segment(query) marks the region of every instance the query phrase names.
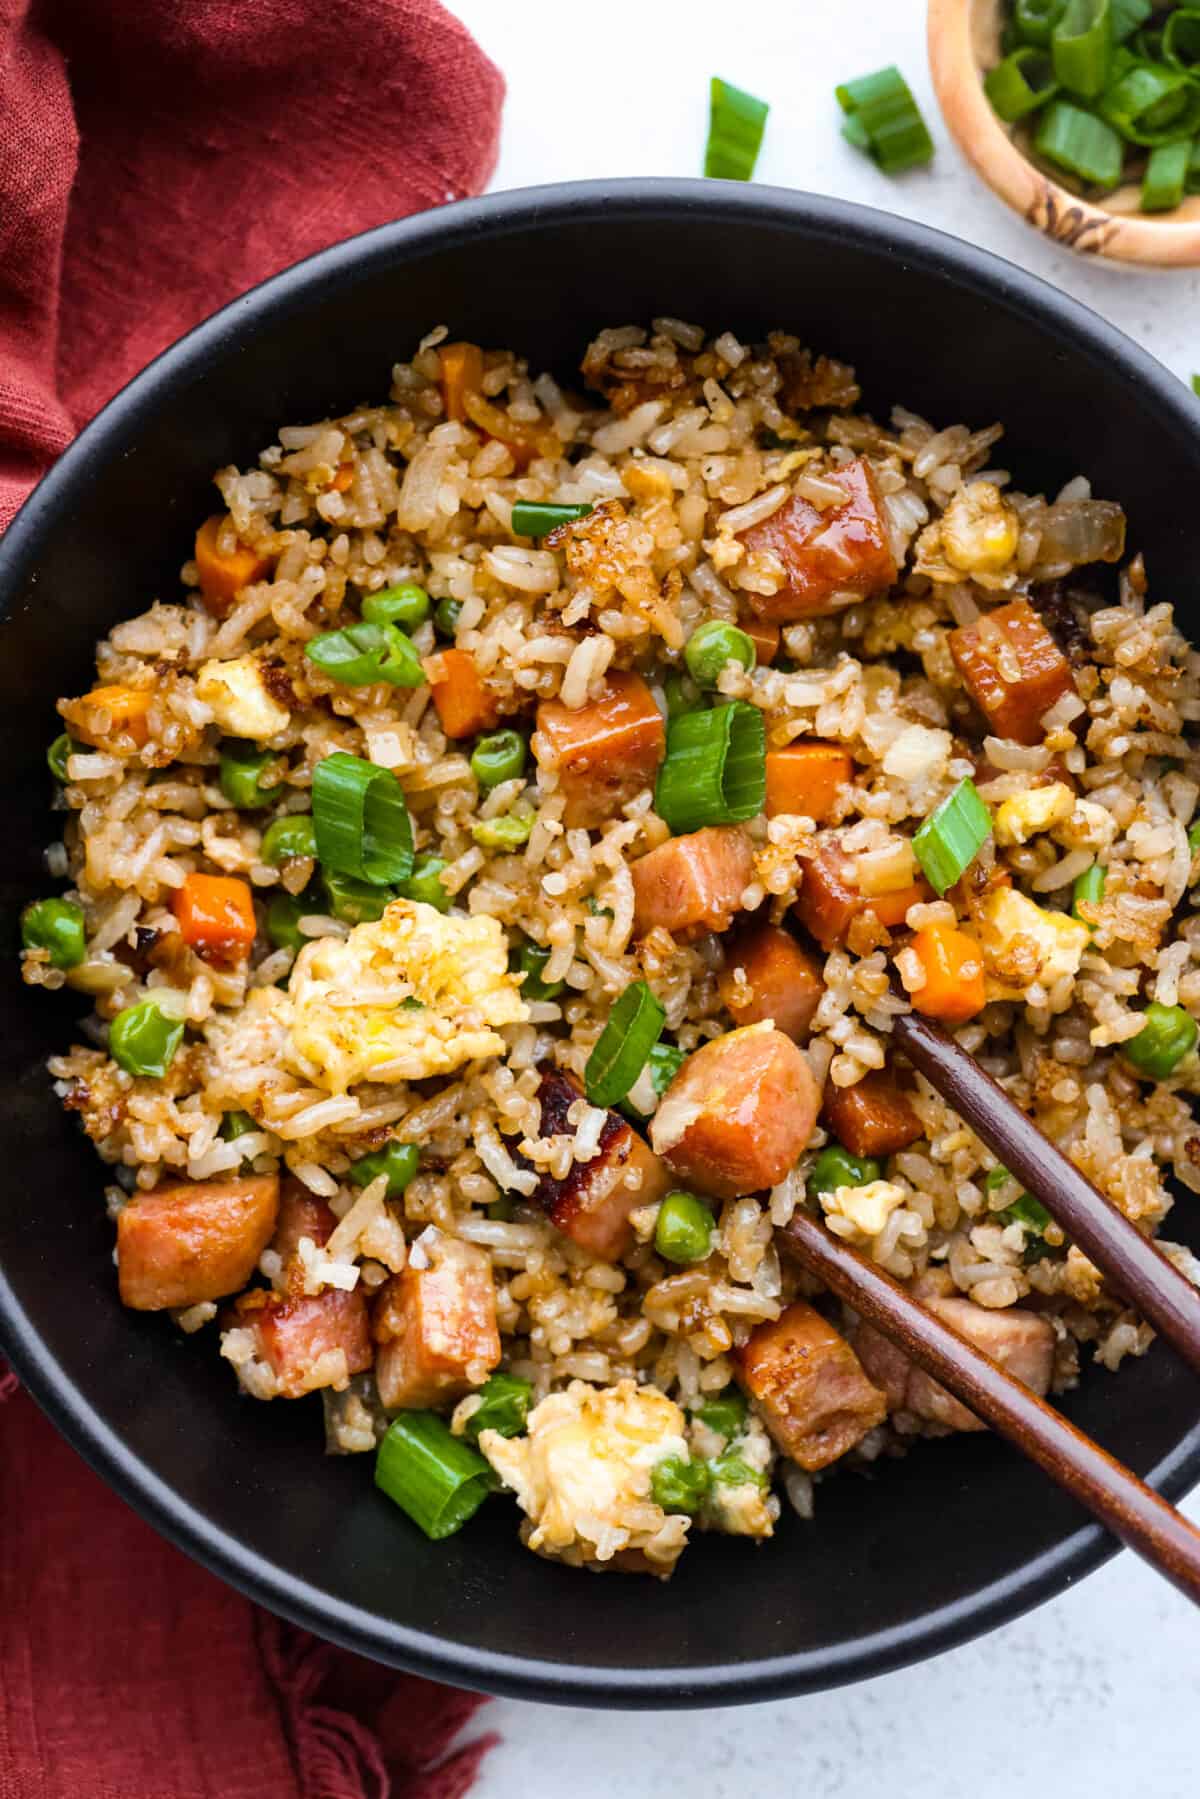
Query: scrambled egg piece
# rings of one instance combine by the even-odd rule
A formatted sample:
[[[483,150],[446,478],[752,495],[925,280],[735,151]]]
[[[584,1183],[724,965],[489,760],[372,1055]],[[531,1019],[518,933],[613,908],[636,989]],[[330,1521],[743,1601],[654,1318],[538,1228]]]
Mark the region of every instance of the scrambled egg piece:
[[[507,966],[507,945],[502,925],[492,917],[446,917],[429,905],[399,899],[390,903],[379,921],[357,925],[346,939],[320,938],[299,951],[288,985],[293,1009],[290,1050],[304,1073],[334,1093],[360,1082],[414,1080],[451,1072],[471,1060],[504,1053],[505,1045],[497,1027],[526,1020],[529,1011]]]
[[[1013,888],[996,888],[985,897],[979,912],[979,934],[985,962],[985,989],[988,1000],[1023,998],[1026,988],[1035,983],[1050,987],[1062,978],[1076,975],[1090,936],[1087,925],[1060,912],[1045,910]]]
[[[1051,835],[1067,849],[1085,849],[1098,853],[1110,847],[1118,832],[1116,818],[1097,802],[1084,799],[1077,799],[1069,816],[1054,829]]]
[[[529,1521],[522,1532],[529,1549],[576,1566],[642,1568],[666,1578],[685,1545],[691,1520],[684,1514],[667,1514],[651,1498],[651,1476],[656,1463],[670,1455],[688,1457],[683,1411],[660,1391],[625,1378],[612,1389],[599,1390],[577,1379],[565,1391],[549,1395],[529,1414],[527,1435],[509,1440],[490,1430],[481,1431],[478,1447],[514,1494]]]
[[[287,727],[291,715],[267,690],[259,663],[252,654],[226,661],[209,660],[197,672],[196,697],[212,709],[214,721],[224,733],[257,741],[273,738]]]
[[[1004,800],[995,814],[994,831],[996,842],[1004,847],[1023,844],[1035,835],[1049,831],[1069,819],[1075,808],[1075,796],[1065,783],[1054,782],[1044,786],[1030,789]]]
[[[883,1230],[891,1213],[904,1204],[906,1195],[902,1188],[888,1181],[878,1180],[862,1186],[845,1186],[820,1194],[820,1202],[836,1234],[854,1241],[871,1240]]]

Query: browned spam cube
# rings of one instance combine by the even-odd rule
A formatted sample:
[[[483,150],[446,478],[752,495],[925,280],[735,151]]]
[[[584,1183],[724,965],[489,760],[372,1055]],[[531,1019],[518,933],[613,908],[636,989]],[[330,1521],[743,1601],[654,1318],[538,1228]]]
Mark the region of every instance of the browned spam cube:
[[[857,1157],[884,1158],[918,1140],[924,1133],[924,1128],[905,1095],[887,1070],[870,1072],[851,1087],[839,1087],[827,1082],[824,1099],[824,1116],[829,1128],[841,1144]]]
[[[669,1171],[630,1124],[615,1111],[609,1110],[600,1135],[599,1153],[585,1162],[574,1162],[562,1181],[544,1173],[534,1196],[557,1228],[594,1257],[616,1262],[633,1243],[631,1215],[634,1210],[661,1200],[672,1185]],[[545,1072],[539,1088],[541,1136],[572,1135],[575,1130],[566,1117],[570,1107],[582,1097],[577,1086],[559,1071]]]
[[[1044,1318],[1022,1308],[987,1309],[963,1298],[933,1296],[923,1300],[929,1310],[1041,1397],[1048,1393],[1053,1367],[1055,1337],[1052,1325]],[[884,1390],[890,1412],[904,1411],[948,1431],[980,1431],[987,1425],[893,1344],[867,1324],[860,1324],[854,1336],[855,1349],[869,1376]]]
[[[417,1268],[411,1261],[401,1274],[392,1276],[381,1289],[373,1310],[372,1329],[376,1344],[376,1378],[382,1404],[389,1409],[424,1408],[458,1397],[481,1383],[500,1360],[494,1281],[489,1257],[477,1246],[442,1237],[429,1249],[430,1266]]]
[[[665,724],[647,684],[637,673],[619,672],[608,675],[600,698],[572,710],[557,700],[546,700],[539,704],[533,746],[539,764],[557,769],[560,790],[567,799],[562,821],[567,828],[599,828],[619,815],[621,807],[652,785],[665,752]]]
[[[850,1344],[809,1304],[797,1300],[776,1319],[757,1326],[737,1356],[739,1382],[756,1403],[770,1433],[782,1451],[809,1472],[821,1470],[853,1448],[888,1415],[885,1395],[870,1381]]]
[[[1039,744],[1043,739],[1042,716],[1064,693],[1076,691],[1069,662],[1033,608],[1022,599],[1002,605],[972,624],[955,628],[948,638],[951,655],[971,697],[986,718],[995,735],[1027,745]]]
[[[172,1183],[138,1195],[122,1208],[117,1221],[118,1276],[121,1301],[131,1309],[148,1310],[185,1307],[226,1297],[246,1285],[274,1231],[279,1199],[279,1181],[275,1174],[235,1179]]]
[[[825,986],[820,962],[786,931],[770,924],[760,924],[741,933],[727,948],[725,966],[718,979],[719,996],[739,1027],[769,1020],[797,1043],[807,1038]]]
[[[748,834],[737,825],[709,827],[670,839],[633,863],[631,871],[635,898],[635,935],[642,936],[660,927],[683,939],[706,932],[727,929],[755,872],[753,848]]]
[[[896,581],[897,573],[882,505],[872,470],[866,460],[860,457],[827,477],[846,491],[845,503],[821,510],[799,495],[794,495],[769,516],[740,535],[749,553],[766,551],[776,556],[786,572],[782,586],[772,594],[747,593],[746,601],[761,620],[786,622],[833,613],[854,599],[885,591]]]
[[[326,1289],[315,1295],[284,1296],[259,1290],[241,1297],[234,1309],[233,1323],[252,1332],[255,1340],[255,1355],[273,1370],[281,1397],[296,1398],[325,1387],[343,1388],[350,1378],[371,1368],[374,1358],[366,1304],[361,1292]]]

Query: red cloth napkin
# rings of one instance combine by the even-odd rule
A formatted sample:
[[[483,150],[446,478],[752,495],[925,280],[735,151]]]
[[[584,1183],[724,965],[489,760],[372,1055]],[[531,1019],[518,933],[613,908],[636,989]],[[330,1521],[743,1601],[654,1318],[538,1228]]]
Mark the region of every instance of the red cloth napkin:
[[[205,315],[275,270],[358,230],[480,190],[495,165],[503,82],[468,34],[430,0],[0,0],[0,529],[79,427],[151,357]],[[0,1367],[0,1755],[0,1799],[456,1799],[470,1787],[490,1737],[453,1752],[451,1744],[479,1702],[477,1697],[393,1673],[321,1642],[259,1610],[160,1539],[86,1468]]]

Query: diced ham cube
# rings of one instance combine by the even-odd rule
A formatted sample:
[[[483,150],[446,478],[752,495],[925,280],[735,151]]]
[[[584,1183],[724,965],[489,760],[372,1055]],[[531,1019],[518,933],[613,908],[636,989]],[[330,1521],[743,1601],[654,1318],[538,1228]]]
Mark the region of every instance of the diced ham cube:
[[[285,1265],[296,1252],[301,1238],[307,1237],[318,1247],[326,1243],[336,1227],[337,1219],[329,1205],[294,1176],[288,1176],[282,1182],[277,1220],[270,1246]]]
[[[831,614],[856,599],[884,591],[895,582],[898,572],[874,475],[866,459],[859,458],[827,476],[847,494],[845,503],[821,510],[795,494],[775,512],[740,535],[749,554],[767,552],[777,558],[785,570],[784,584],[773,594],[746,593],[746,601],[761,620],[785,622]]]
[[[724,931],[740,907],[742,893],[755,877],[753,846],[746,832],[737,825],[706,827],[692,833],[672,838],[636,861],[631,867],[635,900],[635,935],[642,936],[660,927],[683,939],[710,931]]]
[[[652,1146],[687,1187],[723,1200],[773,1187],[794,1167],[816,1124],[821,1095],[807,1061],[791,1039],[769,1025],[759,1024],[731,1032],[706,1044],[687,1058],[664,1094],[650,1128]]]
[[[1076,689],[1069,661],[1032,607],[1023,599],[998,607],[974,623],[951,631],[948,641],[953,660],[971,697],[989,723],[995,735],[1028,745],[1040,744],[1044,736],[1040,718],[1063,695]]]
[[[823,1469],[856,1445],[887,1416],[885,1395],[870,1381],[850,1344],[811,1306],[799,1300],[788,1307],[777,1320],[757,1325],[738,1355],[738,1380],[757,1405],[769,1432],[784,1453],[810,1472]]]
[[[131,1309],[148,1310],[183,1307],[226,1297],[246,1285],[274,1230],[279,1201],[279,1180],[273,1175],[235,1179],[173,1183],[136,1196],[123,1207],[117,1219],[118,1272],[121,1301]]]
[[[779,650],[781,641],[781,628],[779,624],[767,622],[751,615],[739,617],[737,626],[750,637],[754,646],[756,666],[768,666],[773,662]]]
[[[662,1199],[672,1185],[669,1172],[631,1125],[615,1111],[609,1111],[600,1135],[599,1154],[584,1162],[574,1163],[562,1181],[545,1172],[534,1195],[556,1227],[594,1257],[617,1261],[632,1244],[631,1212]],[[556,1070],[542,1075],[539,1093],[541,1109],[540,1136],[574,1135],[566,1113],[582,1098],[577,1085]]]
[[[769,1020],[796,1042],[806,1039],[825,987],[821,964],[786,931],[767,923],[742,932],[727,948],[725,966],[718,980],[719,996],[739,1027]]]
[[[826,951],[844,945],[854,918],[867,914],[888,931],[902,926],[909,907],[933,897],[923,878],[887,893],[864,896],[855,885],[853,865],[834,838],[821,842],[816,855],[804,860],[802,882],[794,909],[797,918]]]
[[[827,1082],[824,1099],[824,1117],[831,1131],[853,1155],[875,1159],[889,1155],[913,1143],[924,1134],[924,1127],[889,1071],[871,1071],[851,1087],[839,1087]]]
[[[966,1299],[934,1296],[923,1301],[929,1310],[1041,1397],[1048,1393],[1053,1366],[1055,1334],[1048,1320],[1021,1308],[987,1309]],[[870,1377],[884,1390],[890,1412],[904,1411],[949,1431],[980,1431],[988,1427],[934,1379],[871,1326],[860,1324],[855,1334],[855,1348]]]
[[[232,1323],[253,1333],[255,1357],[270,1366],[282,1397],[295,1398],[324,1387],[343,1388],[350,1378],[371,1368],[374,1358],[366,1304],[361,1292],[326,1289],[315,1295],[285,1296],[260,1290],[243,1295],[233,1309]]]
[[[601,827],[619,815],[621,807],[652,785],[665,752],[665,724],[645,681],[636,673],[620,672],[608,675],[600,698],[573,710],[556,700],[545,700],[539,705],[533,747],[538,764],[558,770],[559,787],[567,800],[562,822],[568,829]]]
[[[392,1276],[381,1289],[373,1310],[373,1333],[376,1343],[376,1382],[385,1409],[428,1407],[459,1397],[484,1381],[500,1359],[494,1279],[488,1256],[476,1246],[442,1237],[430,1249],[430,1266],[421,1269],[410,1263],[401,1274]]]

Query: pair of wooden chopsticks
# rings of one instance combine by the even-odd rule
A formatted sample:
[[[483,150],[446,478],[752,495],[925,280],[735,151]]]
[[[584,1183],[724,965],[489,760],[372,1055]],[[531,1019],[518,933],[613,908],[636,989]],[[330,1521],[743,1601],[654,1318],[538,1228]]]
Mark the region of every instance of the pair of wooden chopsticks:
[[[1116,1535],[1200,1604],[1200,1531],[1128,1469],[908,1294],[896,1281],[810,1218],[798,1213],[782,1233],[782,1245],[850,1306],[1058,1482]],[[1043,1135],[964,1049],[927,1019],[910,1012],[894,1019],[893,1039],[916,1068],[1106,1274],[1118,1290],[1196,1369],[1200,1371],[1200,1293]]]

